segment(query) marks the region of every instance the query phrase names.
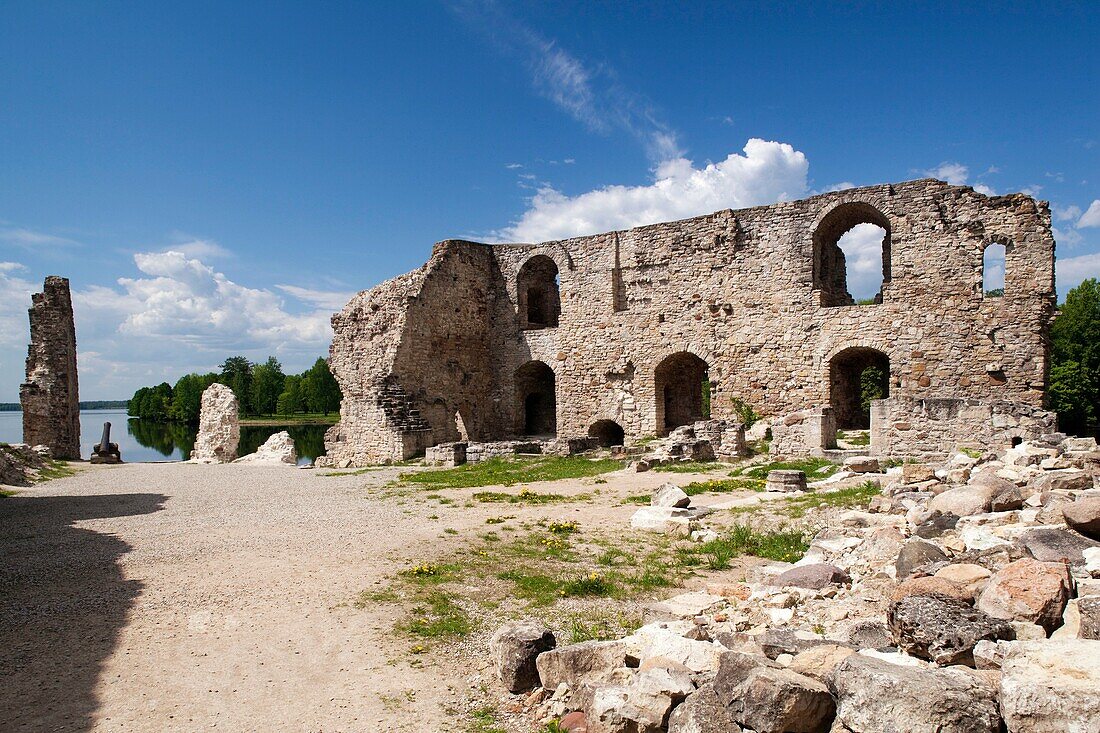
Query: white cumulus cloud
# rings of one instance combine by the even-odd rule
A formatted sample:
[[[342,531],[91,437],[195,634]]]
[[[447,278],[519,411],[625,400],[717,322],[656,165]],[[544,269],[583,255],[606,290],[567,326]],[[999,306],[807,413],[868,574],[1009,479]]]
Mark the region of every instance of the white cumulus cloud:
[[[874,224],[864,223],[855,226],[838,239],[838,245],[845,255],[848,292],[857,300],[873,297],[880,291],[883,278],[882,244],[886,233],[884,229]]]
[[[1077,223],[1077,228],[1100,227],[1100,198],[1093,201],[1085,212],[1081,216]]]
[[[1056,263],[1056,282],[1060,293],[1063,298],[1069,290],[1078,285],[1085,279],[1100,277],[1100,253],[1092,253],[1068,258],[1057,258]]]
[[[639,186],[608,186],[571,197],[549,186],[541,187],[520,219],[511,225],[494,233],[493,240],[537,242],[591,234],[695,216],[727,208],[741,208],[797,198],[807,192],[808,159],[787,143],[773,142],[753,138],[746,143],[742,154],[732,153],[725,160],[698,168],[685,158],[673,158],[658,165],[653,183]]]

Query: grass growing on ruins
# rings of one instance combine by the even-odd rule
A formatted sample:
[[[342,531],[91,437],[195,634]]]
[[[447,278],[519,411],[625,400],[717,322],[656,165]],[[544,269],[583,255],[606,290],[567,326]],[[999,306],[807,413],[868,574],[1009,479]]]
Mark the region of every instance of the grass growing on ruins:
[[[846,432],[838,429],[836,436],[838,441],[842,441],[849,445],[856,446],[866,446],[870,444],[870,438],[869,431],[858,431]]]
[[[600,611],[572,614],[566,621],[566,628],[568,635],[568,643],[577,643],[594,640],[599,641],[615,639],[628,635],[642,626],[645,619],[639,614],[608,611]]]
[[[732,470],[730,475],[758,479],[766,479],[769,472],[773,470],[799,470],[806,473],[808,480],[814,480],[827,477],[836,472],[838,465],[826,459],[810,457],[805,459],[782,461],[776,461]]]
[[[534,492],[525,488],[514,494],[502,492],[494,492],[490,491],[478,492],[473,495],[474,500],[484,503],[537,504],[544,504],[577,501],[586,501],[592,497],[588,493],[569,496],[559,494]]]
[[[0,488],[0,498],[5,498],[15,496],[17,492],[6,489]]]
[[[63,478],[75,475],[76,470],[63,461],[52,460],[48,460],[46,466],[38,471],[34,481],[38,483],[54,479]]]
[[[742,555],[748,555],[786,562],[795,562],[805,553],[809,545],[806,533],[799,529],[758,531],[746,524],[738,524],[725,536],[703,544],[702,552],[709,556],[713,569],[723,569],[715,566],[715,558],[726,557],[727,563],[722,567],[728,567],[728,559]]]
[[[765,482],[761,479],[749,478],[733,478],[729,479],[719,479],[691,483],[681,488],[689,497],[705,493],[725,493],[739,491],[763,491]]]
[[[825,492],[812,492],[782,500],[781,506],[771,506],[778,511],[782,511],[792,518],[800,518],[808,511],[825,507],[840,508],[849,508],[866,505],[871,499],[881,493],[881,487],[874,481],[868,480],[856,486]]]
[[[722,469],[727,465],[717,461],[699,462],[693,461],[662,464],[655,466],[650,469],[656,472],[677,473],[704,473]]]
[[[621,469],[624,465],[620,460],[606,459],[594,460],[577,456],[564,457],[551,456],[542,458],[509,460],[497,458],[447,469],[411,472],[404,473],[399,476],[400,483],[438,489],[451,488],[469,488],[487,486],[510,486],[522,483],[589,477]]]
[[[504,729],[498,726],[495,711],[491,706],[485,706],[475,710],[470,713],[470,723],[467,729],[468,733],[506,733]]]

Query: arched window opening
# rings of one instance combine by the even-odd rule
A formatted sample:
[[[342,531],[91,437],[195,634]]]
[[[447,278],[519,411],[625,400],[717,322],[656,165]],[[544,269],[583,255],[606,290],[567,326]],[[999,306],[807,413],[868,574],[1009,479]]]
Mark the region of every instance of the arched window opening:
[[[855,202],[838,206],[825,217],[814,232],[814,288],[820,292],[820,305],[828,307],[882,303],[884,285],[890,281],[891,244],[889,220],[870,204]]]
[[[889,394],[889,360],[886,354],[874,349],[862,347],[853,347],[839,352],[830,362],[830,401],[838,429],[866,429],[870,427],[870,404],[872,400],[888,398]]]
[[[560,277],[556,263],[550,258],[544,255],[537,255],[526,262],[521,269],[517,278],[518,301],[522,328],[527,329],[549,328],[558,326],[561,308],[560,299]]]
[[[655,369],[655,384],[658,431],[660,435],[666,435],[677,427],[709,418],[710,384],[707,362],[688,352],[679,352],[664,359]]]
[[[625,431],[619,424],[611,420],[598,420],[588,429],[588,436],[597,438],[600,447],[605,448],[624,445],[625,437]]]
[[[1005,289],[1006,261],[1007,247],[999,243],[991,243],[985,247],[983,255],[983,269],[982,290],[984,298],[1000,298],[1004,296]]]
[[[556,436],[556,394],[555,375],[551,368],[541,361],[531,361],[517,369],[515,376],[516,400],[516,433],[529,436]]]

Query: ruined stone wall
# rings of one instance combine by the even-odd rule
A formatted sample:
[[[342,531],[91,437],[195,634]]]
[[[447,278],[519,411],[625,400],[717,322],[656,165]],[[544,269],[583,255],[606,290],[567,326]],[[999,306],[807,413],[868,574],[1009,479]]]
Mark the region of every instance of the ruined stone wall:
[[[908,456],[926,458],[941,458],[966,447],[987,450],[1003,451],[1022,441],[1030,441],[1056,431],[1056,414],[1024,403],[971,399],[931,398],[927,399],[898,397],[872,402],[871,446],[877,456]]]
[[[43,292],[32,295],[32,306],[29,310],[31,340],[26,361],[26,380],[20,387],[24,442],[31,446],[44,445],[49,447],[53,456],[60,459],[80,459],[79,402],[75,327],[68,279],[49,275],[45,280]]]
[[[989,197],[933,179],[839,191],[806,199],[557,242],[490,246],[453,242],[439,244],[426,267],[359,295],[334,320],[333,365],[346,392],[337,454],[362,461],[409,454],[435,442],[457,439],[452,412],[459,409],[473,441],[510,437],[523,422],[515,373],[528,361],[542,361],[554,371],[558,436],[580,436],[597,420],[613,420],[624,428],[628,440],[666,431],[664,405],[655,377],[662,360],[684,351],[706,361],[711,388],[711,417],[736,420],[732,398],[740,398],[768,417],[831,404],[845,391],[833,383],[831,366],[856,353],[889,359],[890,396],[972,398],[1042,405],[1048,363],[1045,336],[1054,312],[1053,245],[1048,206],[1024,195]],[[835,245],[842,232],[867,221],[888,229],[882,302],[854,306],[843,288],[843,255]],[[557,265],[561,311],[557,327],[529,329],[518,283],[524,264],[543,254]],[[378,405],[379,385],[388,379],[399,385],[426,426],[411,440]],[[1007,245],[1005,297],[988,299],[982,292],[983,252],[991,242]]]

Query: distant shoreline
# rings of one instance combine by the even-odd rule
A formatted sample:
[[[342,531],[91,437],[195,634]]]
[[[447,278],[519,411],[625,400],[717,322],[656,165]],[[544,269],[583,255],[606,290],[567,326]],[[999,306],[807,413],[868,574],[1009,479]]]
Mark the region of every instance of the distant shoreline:
[[[109,400],[107,401],[83,401],[79,403],[80,410],[119,409],[127,409],[129,400]],[[0,412],[14,412],[21,411],[21,404],[17,402],[13,403],[0,403]]]

